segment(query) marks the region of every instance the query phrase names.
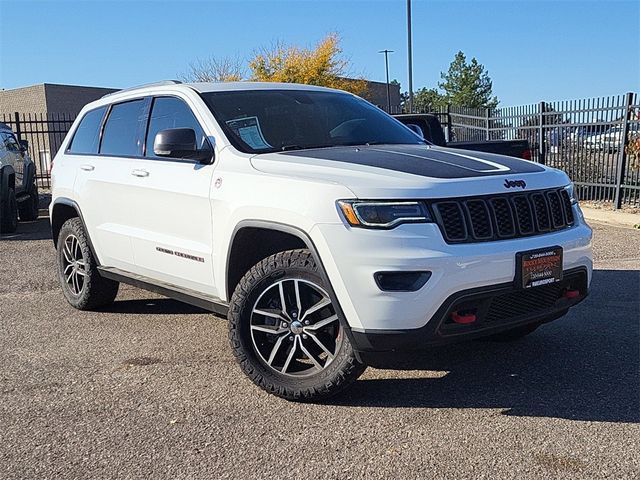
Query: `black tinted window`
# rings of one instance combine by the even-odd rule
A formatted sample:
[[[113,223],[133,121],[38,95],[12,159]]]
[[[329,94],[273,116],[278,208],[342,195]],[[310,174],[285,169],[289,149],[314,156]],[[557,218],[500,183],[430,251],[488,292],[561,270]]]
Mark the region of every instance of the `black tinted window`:
[[[236,148],[247,153],[258,153],[275,151],[348,145],[379,144],[419,144],[424,143],[412,132],[378,108],[365,101],[347,93],[303,90],[248,90],[203,93],[203,97]]]
[[[192,112],[189,106],[182,100],[174,97],[161,97],[154,100],[149,122],[149,126],[146,141],[146,156],[151,157],[156,157],[153,151],[154,140],[157,133],[162,130],[174,128],[191,128],[195,131],[198,148],[202,148],[205,145],[206,139],[204,132]]]
[[[112,155],[121,155],[134,156],[142,154],[142,143],[141,139],[143,130],[146,123],[145,106],[145,100],[142,99],[114,105],[112,107],[105,125],[100,151],[101,154]]]
[[[97,153],[98,150],[99,136],[102,119],[107,107],[102,107],[85,114],[80,123],[74,135],[70,146],[69,151],[73,153]]]
[[[18,142],[12,133],[6,133],[4,132],[0,134],[4,147],[7,151],[16,153],[20,151],[20,147]]]

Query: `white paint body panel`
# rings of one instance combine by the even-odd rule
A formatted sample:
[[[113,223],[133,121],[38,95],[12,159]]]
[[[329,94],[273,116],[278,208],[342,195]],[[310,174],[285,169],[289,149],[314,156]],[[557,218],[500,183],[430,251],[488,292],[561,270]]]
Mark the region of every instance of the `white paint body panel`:
[[[228,300],[227,289],[227,260],[233,233],[241,222],[250,220],[284,224],[303,232],[314,244],[350,327],[359,330],[421,328],[446,298],[457,291],[475,287],[513,281],[516,252],[556,245],[564,248],[564,269],[585,266],[591,279],[591,231],[575,206],[576,225],[563,231],[526,238],[476,244],[448,245],[435,224],[402,225],[392,230],[367,230],[350,228],[338,213],[337,199],[426,199],[504,193],[505,175],[456,179],[431,178],[372,167],[287,155],[267,154],[252,156],[238,151],[231,145],[196,91],[275,88],[273,84],[201,84],[151,87],[116,93],[89,105],[78,115],[98,106],[151,95],[177,95],[189,104],[208,136],[215,141],[215,163],[210,165],[164,161],[73,155],[64,153],[77,125],[76,121],[55,159],[53,170],[53,203],[62,196],[78,203],[101,265],[118,268]],[[409,270],[427,269],[434,273],[423,289],[412,293],[381,292],[372,276],[379,270]],[[526,174],[527,190],[561,187],[570,183],[566,174],[546,167],[542,172]],[[202,258],[201,262],[161,253],[158,247]],[[140,178],[130,174],[133,168],[148,170],[149,176]],[[96,168],[90,173],[79,168],[88,162]],[[277,88],[318,88],[277,84]],[[456,151],[457,155],[473,156],[473,152]],[[501,169],[501,165],[487,165],[487,169]]]

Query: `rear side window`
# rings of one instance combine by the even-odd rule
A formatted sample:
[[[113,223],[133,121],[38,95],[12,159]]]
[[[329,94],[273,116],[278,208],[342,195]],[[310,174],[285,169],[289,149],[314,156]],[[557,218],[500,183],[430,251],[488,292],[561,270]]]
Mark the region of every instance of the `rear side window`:
[[[12,133],[2,132],[0,136],[4,145],[4,147],[7,151],[16,153],[20,152],[20,146],[16,139]]]
[[[70,146],[68,150],[72,153],[94,154],[98,152],[99,137],[101,124],[106,108],[106,106],[91,111],[85,114],[75,132]]]
[[[207,141],[203,130],[188,105],[180,99],[173,97],[160,97],[154,99],[149,122],[149,126],[146,139],[146,157],[157,157],[153,151],[153,146],[155,137],[158,132],[165,129],[178,128],[191,128],[195,131],[197,144],[201,150]]]
[[[108,117],[104,128],[100,150],[101,154],[109,155],[140,156],[142,153],[142,140],[144,128],[146,124],[146,105],[144,99],[141,99],[113,105]]]

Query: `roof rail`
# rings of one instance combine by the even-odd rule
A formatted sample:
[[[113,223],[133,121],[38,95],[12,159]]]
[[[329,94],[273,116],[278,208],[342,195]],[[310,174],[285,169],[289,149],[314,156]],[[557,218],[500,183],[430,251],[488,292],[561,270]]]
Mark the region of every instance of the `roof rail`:
[[[154,82],[146,84],[139,85],[123,89],[107,94],[102,97],[103,98],[119,93],[131,91],[143,88],[157,86],[162,86],[171,85],[182,84],[182,82],[178,80],[164,80],[162,81]]]

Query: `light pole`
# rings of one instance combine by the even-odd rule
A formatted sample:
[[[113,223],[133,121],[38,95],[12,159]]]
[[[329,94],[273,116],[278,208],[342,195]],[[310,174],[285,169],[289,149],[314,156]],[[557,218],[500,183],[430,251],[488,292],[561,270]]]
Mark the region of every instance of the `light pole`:
[[[412,42],[411,23],[412,25],[411,16],[411,0],[407,0],[407,23],[408,45],[408,78],[409,100],[409,113],[413,113],[413,89],[412,66]]]
[[[391,114],[391,107],[390,92],[389,73],[388,54],[395,52],[391,50],[386,49],[378,52],[379,53],[383,53],[385,57],[386,80],[386,85],[387,105],[387,113]]]

